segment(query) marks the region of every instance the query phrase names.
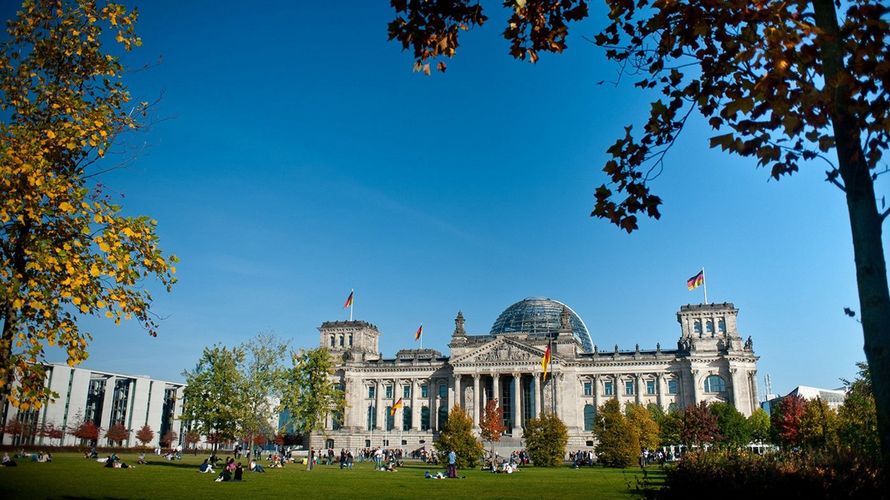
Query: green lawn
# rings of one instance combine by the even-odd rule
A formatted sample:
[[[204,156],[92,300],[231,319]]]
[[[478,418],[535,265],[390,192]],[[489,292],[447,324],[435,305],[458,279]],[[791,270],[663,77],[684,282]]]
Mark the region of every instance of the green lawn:
[[[245,499],[256,498],[310,496],[314,498],[417,498],[421,499],[504,498],[564,499],[569,498],[631,498],[636,497],[629,489],[642,474],[639,468],[621,470],[597,468],[572,469],[568,467],[552,469],[525,468],[512,475],[486,473],[476,470],[461,470],[458,475],[466,477],[456,480],[426,480],[423,476],[425,470],[437,471],[416,463],[408,463],[397,472],[376,472],[369,463],[357,464],[353,471],[340,470],[337,466],[319,466],[312,472],[305,471],[305,466],[290,465],[283,469],[268,469],[265,474],[246,473],[244,482],[214,482],[215,475],[196,473],[197,465],[204,457],[188,457],[182,461],[168,462],[153,455],[148,458],[150,464],[128,469],[108,469],[93,460],[84,459],[75,454],[58,454],[52,463],[20,462],[16,468],[0,468],[0,498],[204,498],[211,495]],[[649,477],[661,480],[658,467],[649,467]],[[136,463],[136,454],[122,454],[121,458],[128,463]]]

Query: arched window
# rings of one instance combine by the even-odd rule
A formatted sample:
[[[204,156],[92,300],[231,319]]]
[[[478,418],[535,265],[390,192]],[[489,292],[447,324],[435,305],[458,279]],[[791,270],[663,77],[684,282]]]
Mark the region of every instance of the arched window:
[[[720,376],[714,375],[710,375],[705,379],[704,386],[704,391],[707,393],[722,393],[726,390],[725,386],[725,382]]]
[[[335,347],[335,335],[330,335],[330,347]]]
[[[584,427],[585,431],[592,431],[594,426],[595,416],[596,411],[595,407],[591,404],[586,404],[584,407]]]
[[[726,324],[724,319],[719,319],[718,322],[718,332],[721,333],[725,333],[726,329]]]
[[[441,431],[444,427],[448,419],[448,409],[443,406],[438,409],[438,417],[437,428]]]
[[[694,333],[701,335],[702,333],[702,325],[701,320],[694,320],[693,327]]]
[[[430,408],[426,406],[421,408],[421,420],[420,425],[422,431],[428,431],[430,427]]]
[[[706,323],[706,332],[712,334],[714,333],[714,325],[713,320],[707,320]]]

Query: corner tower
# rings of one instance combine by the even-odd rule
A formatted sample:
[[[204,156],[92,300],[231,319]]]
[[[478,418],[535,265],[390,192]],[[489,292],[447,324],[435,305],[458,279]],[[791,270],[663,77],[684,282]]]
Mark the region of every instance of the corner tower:
[[[325,322],[319,327],[320,337],[320,346],[328,349],[336,356],[342,356],[346,359],[363,360],[372,360],[380,358],[379,345],[379,331],[375,325],[364,321],[354,320],[356,321],[333,321]]]

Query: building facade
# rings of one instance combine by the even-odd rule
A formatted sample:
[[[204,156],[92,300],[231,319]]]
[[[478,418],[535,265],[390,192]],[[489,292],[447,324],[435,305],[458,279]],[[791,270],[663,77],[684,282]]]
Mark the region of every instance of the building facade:
[[[401,447],[409,450],[430,446],[447,419],[449,410],[457,404],[469,412],[477,426],[487,402],[495,398],[502,409],[507,430],[498,447],[505,449],[521,448],[523,423],[547,411],[556,413],[569,429],[569,449],[591,448],[594,444],[592,434],[597,409],[609,398],[617,398],[621,403],[655,404],[667,411],[716,400],[731,403],[746,416],[758,407],[755,356],[751,339],[743,341],[737,329],[737,310],[732,303],[685,305],[676,313],[681,332],[675,348],[663,349],[659,343],[655,349],[601,349],[593,341],[582,319],[564,303],[544,298],[528,298],[510,306],[497,319],[488,334],[472,335],[465,332],[463,314],[457,314],[447,356],[433,349],[401,349],[392,360],[382,357],[377,343],[381,334],[376,325],[363,321],[324,322],[319,329],[321,345],[331,351],[338,363],[334,379],[346,393],[347,407],[343,414],[329,416],[325,432],[312,435],[313,446],[358,448],[376,446]],[[550,342],[552,359],[547,377],[543,373],[541,359]],[[390,412],[400,398],[404,406]]]
[[[127,446],[139,445],[134,434],[145,425],[149,425],[154,432],[154,439],[147,445],[156,447],[161,437],[170,431],[175,431],[178,443],[183,434],[182,408],[184,384],[162,381],[139,375],[128,375],[70,367],[65,364],[51,364],[46,367],[47,387],[59,395],[56,399],[38,408],[20,411],[7,402],[3,406],[2,422],[19,422],[23,430],[19,435],[1,434],[0,443],[13,446],[70,445],[81,444],[79,439],[66,431],[61,443],[39,431],[51,426],[57,429],[71,429],[87,421],[95,423],[100,429],[98,444],[102,446],[110,445],[104,434],[112,425],[119,424],[130,430],[129,437],[123,444]]]

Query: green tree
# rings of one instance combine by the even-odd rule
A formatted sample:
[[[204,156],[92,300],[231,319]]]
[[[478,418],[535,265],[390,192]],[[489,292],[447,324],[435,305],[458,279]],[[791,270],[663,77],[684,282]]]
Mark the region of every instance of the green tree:
[[[485,409],[479,423],[480,431],[480,437],[489,443],[490,447],[490,456],[494,458],[494,443],[499,441],[506,429],[504,425],[503,410],[499,407],[497,399],[492,399],[487,402]]]
[[[238,432],[240,419],[243,413],[240,406],[243,401],[244,385],[243,376],[239,368],[246,356],[241,348],[230,349],[220,345],[205,348],[194,370],[182,372],[186,382],[182,419],[190,421],[193,429],[206,436],[214,436],[212,445],[214,452],[221,441],[234,439]]]
[[[86,0],[26,0],[14,18],[7,23],[7,36],[0,46],[0,108],[4,117],[0,125],[0,379],[0,394],[23,410],[39,406],[53,395],[45,386],[45,348],[62,348],[71,367],[86,359],[91,333],[81,330],[83,316],[110,317],[115,323],[135,317],[153,337],[157,335],[157,325],[149,309],[153,298],[144,280],[154,277],[169,291],[174,283],[176,257],[164,255],[158,245],[155,222],[147,217],[123,216],[122,209],[90,182],[90,178],[112,167],[101,160],[117,135],[139,126],[136,118],[144,113],[147,104],[131,105],[129,93],[121,80],[124,68],[109,42],[115,39],[125,51],[142,43],[134,30],[137,14],[114,2]]]
[[[435,447],[438,453],[440,461],[447,463],[447,456],[450,451],[455,451],[457,458],[456,463],[459,468],[475,467],[484,453],[482,445],[473,434],[473,424],[471,416],[460,406],[455,406],[450,411],[446,422],[435,442]]]
[[[530,419],[526,422],[523,435],[526,443],[526,449],[533,464],[540,467],[552,467],[561,465],[564,461],[566,456],[566,447],[568,440],[567,426],[554,413],[546,412],[539,417]]]
[[[720,437],[720,444],[727,447],[736,449],[745,447],[751,440],[751,433],[746,419],[732,404],[724,402],[714,402],[709,406],[710,411],[716,417],[717,427]]]
[[[269,421],[275,417],[278,408],[275,402],[280,400],[284,392],[286,371],[282,365],[283,358],[288,348],[288,344],[278,339],[273,334],[258,334],[256,337],[244,343],[241,347],[245,355],[239,368],[243,381],[243,391],[238,406],[239,413],[238,417],[240,430],[249,443],[253,443],[254,435],[264,435],[269,433]]]
[[[604,403],[598,410],[593,433],[597,443],[595,449],[598,461],[609,467],[627,467],[633,465],[640,452],[638,428],[630,425],[622,412],[619,401],[613,398]]]
[[[886,3],[878,0],[853,0],[839,4],[832,0],[795,0],[786,2],[714,1],[607,0],[609,23],[594,39],[640,89],[658,92],[641,132],[635,133],[631,127],[606,151],[611,157],[602,168],[610,182],[596,189],[593,216],[606,219],[628,232],[636,231],[638,215],[659,218],[662,200],[650,191],[650,182],[662,173],[665,158],[689,119],[696,110],[718,134],[709,139],[711,147],[754,159],[777,180],[818,159],[827,165],[826,180],[839,188],[845,198],[851,230],[866,356],[871,367],[883,456],[890,457],[890,297],[882,238],[882,225],[890,210],[876,200],[875,185],[890,138],[890,101],[886,80],[890,35]],[[430,73],[430,62],[439,60],[438,70],[445,71],[443,58],[455,55],[460,32],[487,22],[481,5],[464,0],[440,1],[392,0],[396,18],[388,25],[389,37],[414,53],[415,69]],[[563,52],[571,24],[589,16],[586,0],[510,0],[503,3],[512,11],[503,34],[510,43],[511,56],[536,62],[540,52]]]
[[[652,417],[652,413],[646,407],[636,404],[628,404],[625,408],[625,415],[629,426],[636,429],[636,433],[639,437],[639,449],[654,449],[658,447],[660,443],[660,429],[656,420]]]
[[[752,441],[763,443],[770,441],[770,416],[761,408],[757,408],[747,419],[747,425]]]
[[[836,412],[820,397],[806,402],[799,426],[800,442],[811,449],[824,449],[836,446],[838,438],[837,432],[838,428],[838,417]]]
[[[668,411],[659,422],[660,432],[659,436],[661,445],[666,446],[679,445],[682,441],[681,437],[682,423],[682,413],[678,411]]]
[[[716,417],[710,410],[705,402],[701,402],[699,405],[689,406],[682,411],[680,437],[682,443],[687,446],[698,446],[715,443],[721,439],[719,431]]]
[[[317,348],[293,354],[293,367],[287,372],[287,385],[282,398],[281,407],[289,412],[291,419],[290,424],[300,433],[308,434],[318,431],[323,431],[327,416],[333,413],[342,413],[346,405],[344,393],[334,379],[335,365],[329,351],[323,348]]]
[[[878,429],[875,402],[871,386],[871,379],[868,363],[857,363],[858,371],[857,377],[852,381],[843,380],[847,390],[847,394],[843,404],[839,410],[839,434],[841,442],[845,447],[860,451],[865,456],[876,456],[879,449]]]

